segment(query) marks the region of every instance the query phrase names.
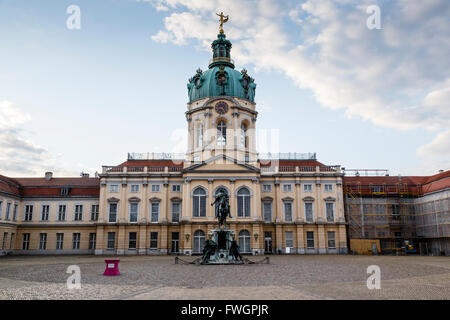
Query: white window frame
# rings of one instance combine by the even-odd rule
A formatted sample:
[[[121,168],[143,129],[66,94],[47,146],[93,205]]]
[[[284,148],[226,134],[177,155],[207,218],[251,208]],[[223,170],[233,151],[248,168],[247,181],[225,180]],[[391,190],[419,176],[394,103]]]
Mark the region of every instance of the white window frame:
[[[292,184],[283,184],[283,192],[292,192]],[[290,190],[287,190],[288,189]]]
[[[272,184],[262,184],[262,192],[272,192]],[[268,190],[265,190],[265,188],[268,188]]]
[[[327,184],[329,183],[325,184],[324,185],[324,192],[333,192],[334,190],[333,184]],[[326,188],[329,187],[328,189]]]
[[[0,200],[0,221],[2,218],[2,214],[3,204],[3,200]]]
[[[18,209],[19,207],[17,203],[14,203],[13,212],[13,221],[16,221],[17,219],[17,215]]]
[[[5,216],[5,220],[10,220],[10,214],[12,202],[7,202],[6,207]]]
[[[293,216],[294,214],[294,210],[293,201],[289,200],[290,201],[283,201],[283,213],[284,221],[287,222],[293,222],[294,218]],[[289,220],[286,219],[286,204],[290,204],[291,210],[291,219]]]
[[[99,205],[100,204],[91,204],[90,221],[98,221],[100,208]],[[93,219],[93,217],[94,213],[95,215],[95,217],[94,218],[97,218],[95,219]],[[94,208],[95,206],[96,210],[94,212]]]
[[[33,217],[34,205],[30,204],[26,204],[25,206],[24,204],[24,212],[23,221],[33,221]],[[27,212],[27,208],[30,207],[31,207],[31,212]]]
[[[150,202],[150,222],[153,223],[158,223],[160,219],[160,208],[161,210],[160,202],[152,201],[154,202]],[[155,222],[153,219],[153,206],[154,204],[158,206],[157,216],[157,220]]]
[[[325,217],[328,223],[329,222],[334,222],[336,217],[335,210],[335,203],[331,201],[325,201],[325,207],[324,205],[325,213]],[[328,220],[327,209],[327,205],[329,204],[333,205],[332,206],[333,219],[332,220]]]
[[[306,245],[307,249],[314,249],[316,248],[315,233],[314,231],[307,230],[306,233]],[[313,247],[308,246],[308,233],[311,232],[312,232],[313,237],[312,238],[313,243]]]
[[[162,192],[161,191],[161,185],[159,184],[151,184],[151,192],[156,193]],[[156,191],[155,192],[154,187],[157,187],[158,190]]]
[[[263,201],[262,204],[262,213],[264,222],[272,222],[273,220],[273,201]],[[270,220],[266,220],[265,214],[264,210],[265,204],[269,204],[270,206]]]
[[[59,203],[58,206],[57,216],[57,220],[55,221],[66,221],[67,209],[68,205],[63,203]],[[59,219],[60,217],[61,207],[64,207],[64,216],[63,218],[65,219]]]
[[[118,218],[119,211],[119,207],[118,202],[112,202],[108,203],[108,223],[116,223]],[[111,212],[110,208],[111,210],[111,205],[116,205],[116,210],[115,214],[116,216],[114,221],[109,221],[111,220],[110,218]]]
[[[180,222],[181,218],[181,207],[182,209],[181,202],[179,201],[171,201],[171,218],[172,222],[176,222],[176,223]],[[173,207],[174,209],[174,204],[177,204],[179,209],[178,212],[178,221],[174,221],[173,217],[174,213]]]
[[[47,233],[40,233],[39,236],[39,250],[46,250],[47,240]]]
[[[288,248],[294,248],[294,233],[295,232],[287,230],[289,231],[285,231],[285,247]],[[288,246],[288,240],[292,241],[292,245],[290,246]],[[291,237],[289,240],[287,236],[289,233],[291,236]]]
[[[64,233],[56,233],[56,250],[63,250],[64,240]]]
[[[75,204],[74,207],[73,221],[83,221],[83,204]],[[77,212],[77,209],[79,207],[81,207],[81,212]],[[81,218],[77,219],[77,213],[80,217]]]
[[[305,221],[308,222],[314,222],[315,215],[314,210],[314,202],[312,201],[304,201],[304,209]],[[311,204],[312,219],[311,221],[307,220],[307,213],[306,206],[307,204]]]
[[[314,191],[313,186],[313,184],[303,184],[303,191],[306,192],[312,192]],[[306,190],[309,188],[306,186],[309,186],[311,190]]]
[[[137,202],[130,202],[129,205],[129,211],[128,209],[129,214],[128,218],[130,223],[137,223],[139,218],[139,203]],[[131,213],[132,215],[131,209],[132,205],[136,205],[136,221],[131,221]]]
[[[72,234],[72,250],[80,250],[81,238],[81,233],[77,232],[76,232]],[[78,237],[74,236],[77,235],[78,235]]]
[[[327,231],[327,247],[330,249],[336,249],[336,232],[332,230],[333,231]],[[333,234],[334,239],[331,240],[334,241],[334,246],[330,246],[330,239],[329,237],[330,233],[334,233]]]
[[[49,221],[50,219],[50,204],[42,204],[41,206],[41,210],[40,221]],[[44,207],[47,207],[48,208],[48,212],[46,214],[46,219],[43,219],[44,215]]]
[[[130,184],[130,192],[133,193],[139,193],[140,191],[140,184]],[[133,190],[133,186],[136,189],[138,190]]]
[[[119,187],[120,188],[119,184],[110,184],[109,187],[109,193],[117,193],[120,191]],[[117,187],[117,190],[114,189],[116,189]]]
[[[96,234],[95,232],[93,233],[89,233],[89,250],[94,250],[96,247]],[[92,236],[93,234],[93,238]]]
[[[181,192],[181,184],[172,184],[172,187],[171,192]],[[180,189],[178,190],[174,190],[175,187],[177,187]]]

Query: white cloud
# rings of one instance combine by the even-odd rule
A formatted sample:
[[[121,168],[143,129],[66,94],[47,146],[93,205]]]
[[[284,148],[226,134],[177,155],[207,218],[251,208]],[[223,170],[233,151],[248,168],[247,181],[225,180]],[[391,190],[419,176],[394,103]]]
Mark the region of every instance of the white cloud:
[[[185,45],[189,39],[198,39],[207,49],[217,29],[217,21],[214,12],[226,11],[230,16],[230,21],[225,27],[228,38],[233,41],[233,58],[240,64],[253,64],[256,69],[281,70],[300,87],[311,89],[319,103],[331,109],[342,109],[348,117],[359,117],[365,121],[370,121],[377,125],[405,130],[424,128],[430,130],[440,130],[450,127],[450,110],[449,106],[450,80],[448,73],[450,69],[450,45],[448,17],[450,13],[450,2],[443,0],[380,2],[382,30],[369,30],[366,26],[367,15],[366,6],[374,4],[374,0],[308,0],[290,7],[288,2],[284,2],[285,8],[279,8],[275,2],[270,0],[260,1],[220,0],[188,2],[184,0],[162,0],[163,5],[178,10],[166,17],[164,35],[155,38]],[[285,27],[288,20],[292,20],[299,26],[295,29]]]
[[[78,172],[71,169],[66,169],[70,166],[62,164],[60,158],[53,155],[45,148],[36,144],[24,137],[24,131],[22,128],[24,124],[31,120],[31,116],[25,113],[8,101],[0,101],[0,174],[8,176],[43,176],[45,171],[53,171],[55,175],[64,176],[71,175],[76,177]]]

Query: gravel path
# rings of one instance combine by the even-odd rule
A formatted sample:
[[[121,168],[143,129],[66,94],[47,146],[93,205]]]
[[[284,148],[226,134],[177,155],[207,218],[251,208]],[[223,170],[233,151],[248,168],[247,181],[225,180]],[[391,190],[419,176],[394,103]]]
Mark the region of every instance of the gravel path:
[[[405,257],[385,256],[350,256],[314,255],[296,256],[270,256],[270,264],[208,266],[175,264],[173,256],[136,256],[120,257],[120,277],[103,277],[105,257],[93,256],[48,256],[32,257],[28,256],[4,257],[0,259],[0,299],[197,299],[214,298],[217,287],[226,288],[226,296],[231,299],[301,299],[380,299],[450,299],[450,257],[431,257],[409,256]],[[369,265],[377,265],[381,268],[382,290],[368,290],[366,284],[367,277],[366,270]],[[81,272],[81,290],[67,290],[66,282],[69,275],[66,271],[69,265],[79,265]],[[253,260],[261,260],[261,257],[249,257]],[[184,257],[183,260],[193,260],[193,257]]]

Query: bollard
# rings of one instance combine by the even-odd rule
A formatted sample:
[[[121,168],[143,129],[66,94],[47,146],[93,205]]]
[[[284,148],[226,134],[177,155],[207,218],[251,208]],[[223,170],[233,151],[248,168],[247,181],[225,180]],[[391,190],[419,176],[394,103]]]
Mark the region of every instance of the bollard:
[[[103,275],[106,276],[113,276],[120,275],[120,273],[118,265],[120,261],[119,259],[105,259],[106,267],[106,268]]]

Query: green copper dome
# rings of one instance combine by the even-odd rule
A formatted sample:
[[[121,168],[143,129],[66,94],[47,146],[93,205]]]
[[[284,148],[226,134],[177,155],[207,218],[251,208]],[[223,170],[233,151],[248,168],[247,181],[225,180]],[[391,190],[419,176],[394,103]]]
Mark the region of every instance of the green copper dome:
[[[234,69],[234,64],[230,57],[231,42],[226,39],[225,34],[219,34],[217,39],[212,44],[213,54],[213,58],[210,62],[209,69],[204,72],[199,68],[195,75],[189,79],[187,86],[188,90],[189,102],[207,97],[224,96],[236,97],[249,100],[250,102],[254,102],[256,85],[253,78],[250,77],[245,69],[240,72]]]

